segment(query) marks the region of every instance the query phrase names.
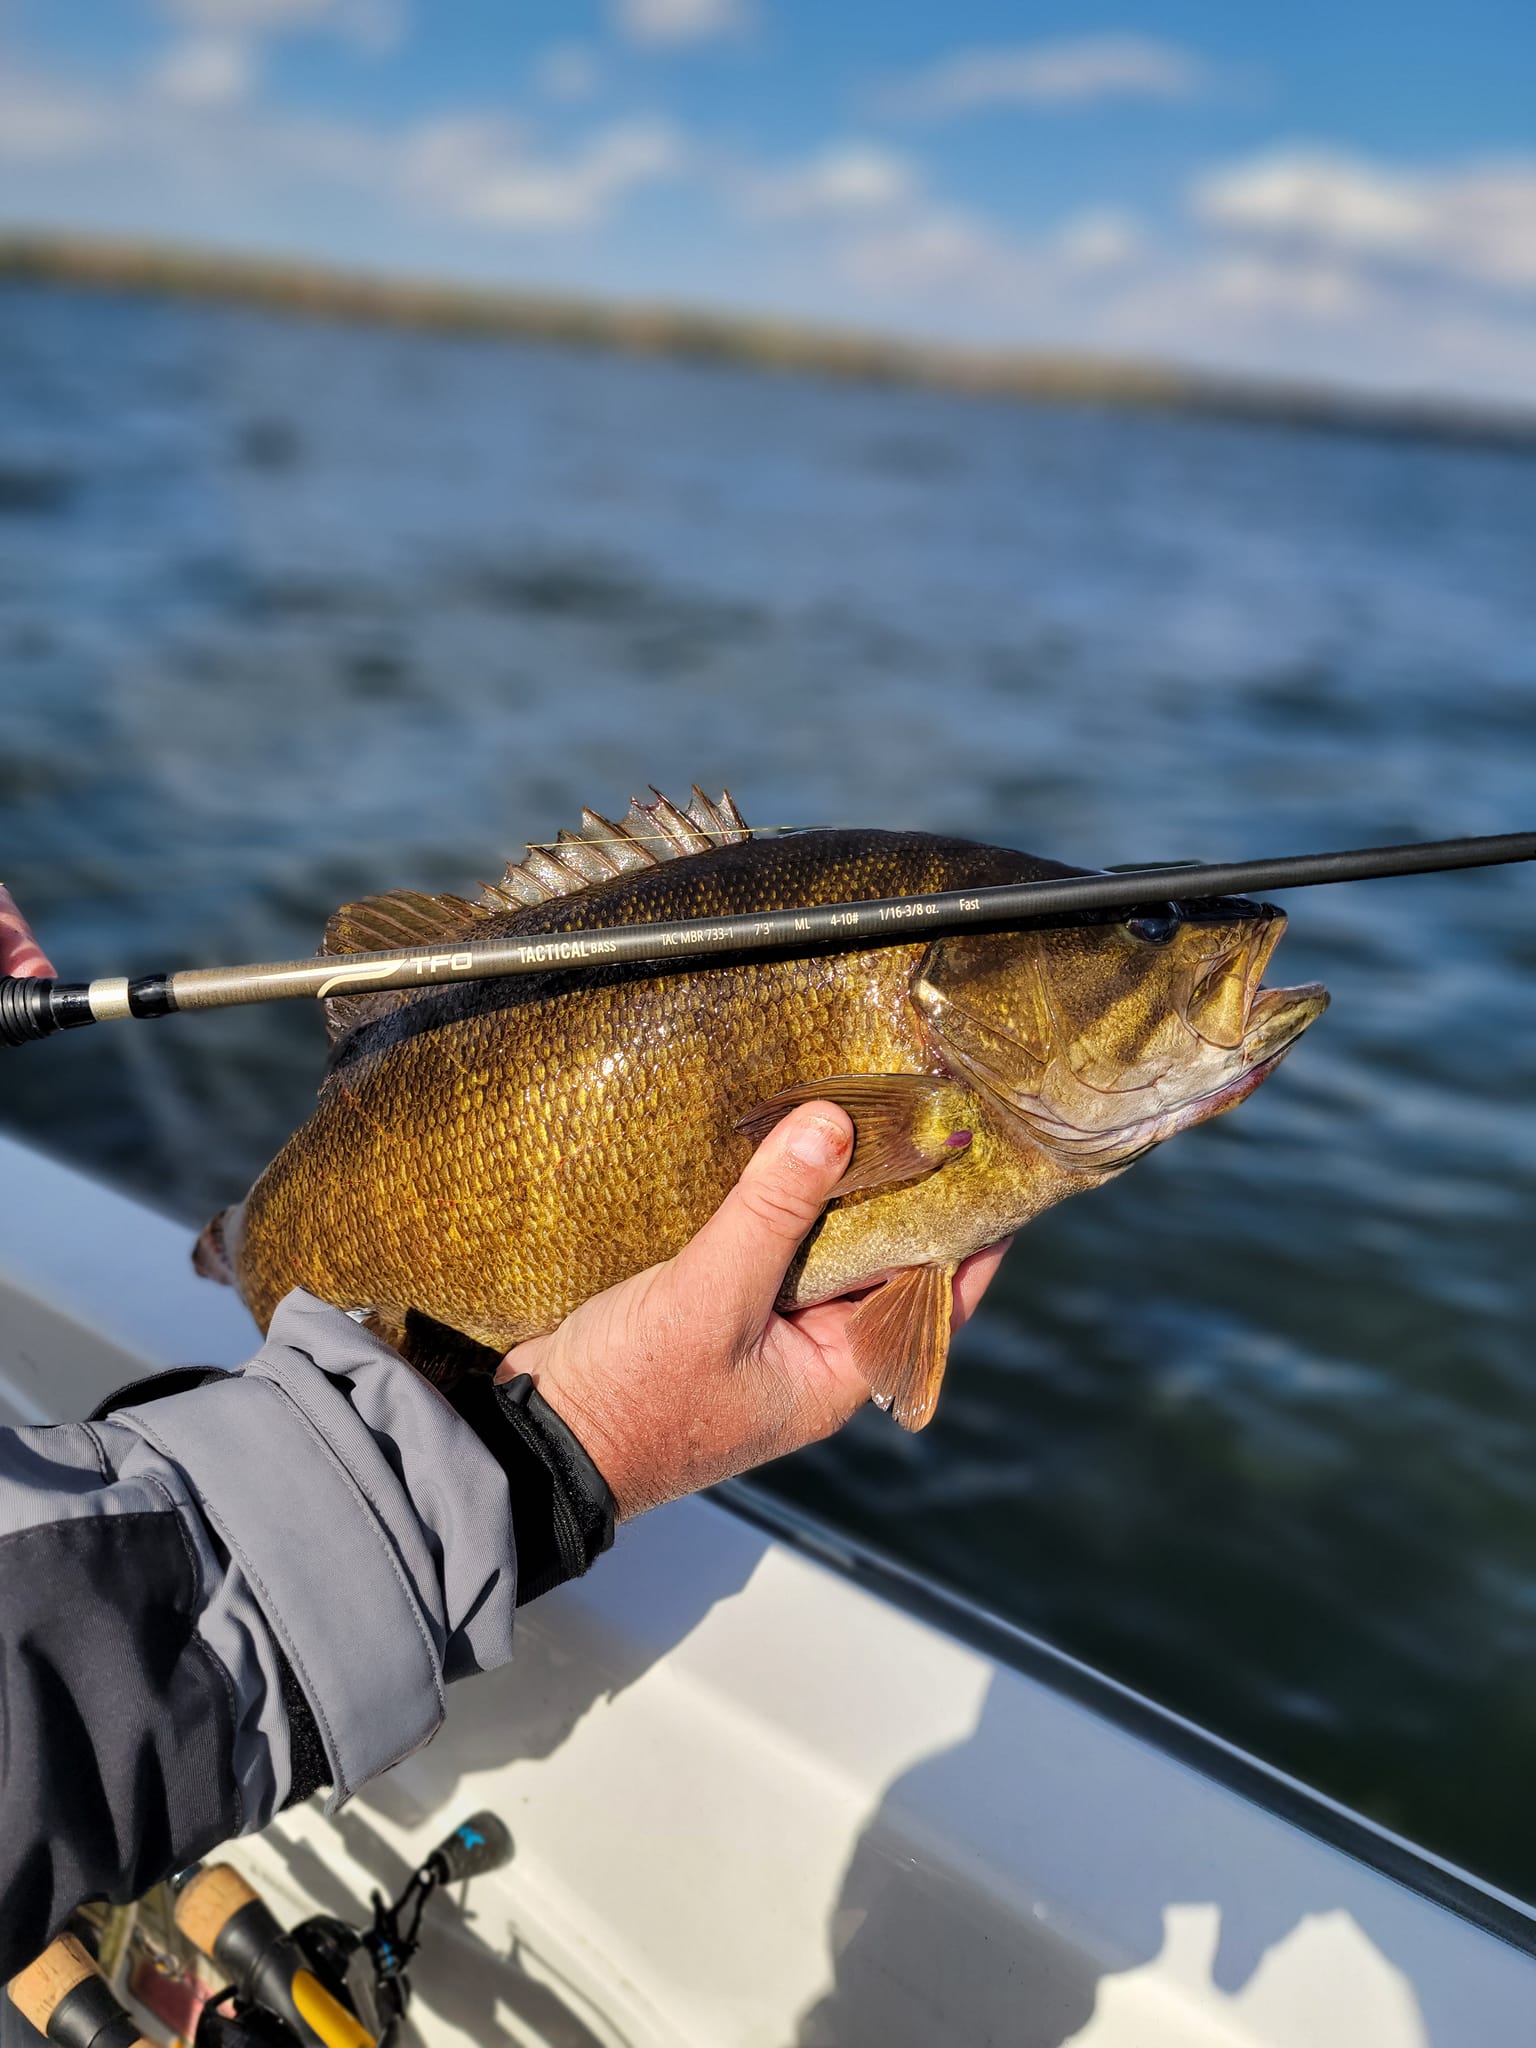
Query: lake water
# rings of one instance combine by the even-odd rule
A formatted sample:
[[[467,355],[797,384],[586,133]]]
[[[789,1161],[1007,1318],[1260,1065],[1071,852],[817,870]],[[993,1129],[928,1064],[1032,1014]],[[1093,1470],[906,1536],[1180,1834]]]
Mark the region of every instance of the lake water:
[[[1294,434],[1228,423],[1020,405],[262,316],[235,310],[16,287],[0,293],[0,867],[69,977],[307,953],[335,903],[383,886],[465,889],[536,838],[646,786],[729,785],[750,822],[871,824],[957,831],[1086,864],[1242,856],[1530,827],[1536,820],[1536,463],[1495,453]],[[1299,892],[1274,977],[1328,982],[1334,1008],[1253,1102],[1030,1227],[956,1354],[937,1423],[910,1439],[872,1413],[768,1482],[1289,1769],[1529,1898],[1536,1894],[1536,874],[1513,870]],[[105,1030],[7,1057],[0,1121],[194,1223],[238,1194],[306,1109],[323,1060],[319,1018],[299,1005]]]

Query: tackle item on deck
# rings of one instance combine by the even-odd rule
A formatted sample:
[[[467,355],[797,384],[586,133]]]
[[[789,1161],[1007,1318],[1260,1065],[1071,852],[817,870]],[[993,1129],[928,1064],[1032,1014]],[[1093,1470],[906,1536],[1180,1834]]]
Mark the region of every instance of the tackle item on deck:
[[[786,1279],[785,1310],[873,1287],[851,1330],[873,1396],[910,1429],[930,1418],[945,1364],[955,1266],[1065,1196],[1102,1183],[1169,1136],[1224,1111],[1252,1091],[1327,1004],[1321,987],[1262,990],[1261,974],[1286,922],[1272,905],[1218,897],[1087,923],[925,937],[858,950],[608,966],[412,991],[338,990],[326,1002],[333,1050],[316,1108],[239,1205],[211,1223],[197,1247],[199,1270],[234,1283],[262,1326],[292,1286],[357,1312],[428,1374],[445,1380],[555,1326],[586,1298],[677,1252],[722,1201],[760,1137],[795,1103],[825,1098],[847,1109],[857,1134],[848,1174]],[[727,795],[714,804],[696,791],[690,808],[636,803],[620,825],[587,811],[580,832],[533,850],[475,901],[399,890],[343,907],[326,928],[327,957],[402,944],[517,937],[1004,884],[1082,872],[1016,851],[914,832],[816,830],[755,842]]]

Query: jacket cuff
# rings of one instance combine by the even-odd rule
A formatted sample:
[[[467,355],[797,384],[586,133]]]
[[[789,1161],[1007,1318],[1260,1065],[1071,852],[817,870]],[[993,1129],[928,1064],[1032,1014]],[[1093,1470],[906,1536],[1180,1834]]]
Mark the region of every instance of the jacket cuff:
[[[606,1482],[574,1434],[535,1389],[531,1375],[522,1374],[499,1384],[480,1374],[463,1378],[448,1396],[452,1404],[500,1465],[508,1481],[516,1556],[516,1605],[521,1606],[584,1572],[614,1541],[615,1503]]]

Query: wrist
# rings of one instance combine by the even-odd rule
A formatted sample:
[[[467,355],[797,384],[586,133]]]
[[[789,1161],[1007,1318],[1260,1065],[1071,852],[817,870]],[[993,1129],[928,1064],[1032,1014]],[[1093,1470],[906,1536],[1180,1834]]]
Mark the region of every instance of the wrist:
[[[613,1540],[617,1503],[602,1471],[570,1424],[539,1395],[530,1374],[499,1371],[493,1382],[474,1374],[463,1379],[448,1397],[501,1465],[508,1482],[517,1564],[517,1602],[520,1606],[573,1577],[582,1575]]]
[[[603,1404],[594,1401],[568,1377],[561,1374],[550,1350],[549,1340],[533,1340],[522,1345],[504,1359],[495,1377],[499,1389],[513,1383],[518,1377],[527,1377],[540,1401],[578,1443],[607,1486],[619,1520],[628,1519],[648,1505],[633,1482],[630,1457],[625,1453],[629,1435]]]

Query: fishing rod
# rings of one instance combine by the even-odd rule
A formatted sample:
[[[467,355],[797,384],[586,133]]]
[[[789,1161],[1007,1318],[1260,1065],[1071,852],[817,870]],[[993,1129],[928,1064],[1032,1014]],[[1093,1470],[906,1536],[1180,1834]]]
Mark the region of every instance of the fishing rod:
[[[642,962],[688,960],[748,951],[829,946],[853,950],[973,927],[1086,918],[1177,902],[1320,884],[1500,865],[1536,859],[1536,831],[1218,864],[1186,863],[1117,870],[1012,884],[677,921],[534,933],[518,937],[313,957],[285,962],[196,969],[78,983],[16,976],[0,976],[0,1045],[18,1045],[92,1023],[272,1001],[422,988],[457,982]]]

